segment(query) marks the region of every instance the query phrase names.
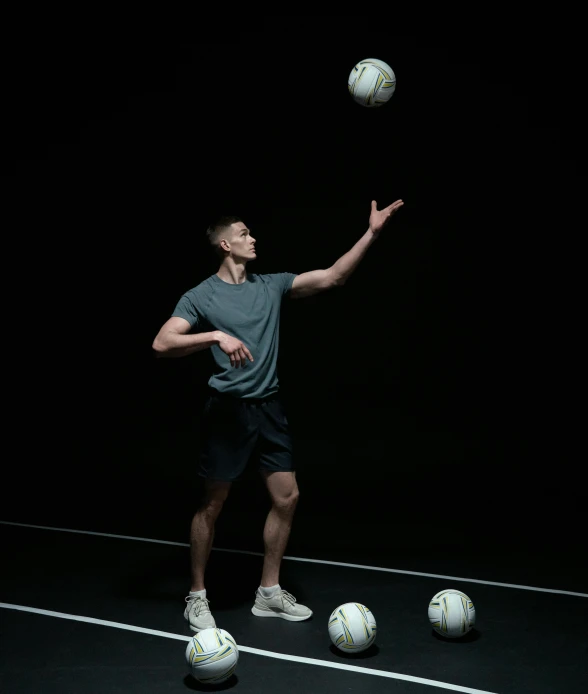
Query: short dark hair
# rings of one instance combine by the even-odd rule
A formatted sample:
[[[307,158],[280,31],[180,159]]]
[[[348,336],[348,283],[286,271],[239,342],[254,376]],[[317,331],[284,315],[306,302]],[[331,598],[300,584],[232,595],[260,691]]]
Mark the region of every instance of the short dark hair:
[[[240,216],[232,215],[223,215],[208,227],[206,233],[208,240],[216,254],[220,257],[224,257],[223,251],[220,247],[220,240],[225,232],[232,224],[243,221]]]

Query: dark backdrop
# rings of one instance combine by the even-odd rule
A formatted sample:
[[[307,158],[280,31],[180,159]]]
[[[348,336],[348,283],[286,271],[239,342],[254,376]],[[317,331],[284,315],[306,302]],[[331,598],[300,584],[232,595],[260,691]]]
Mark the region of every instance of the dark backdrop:
[[[217,269],[203,237],[207,224],[221,212],[241,213],[257,239],[258,259],[249,269],[255,272],[300,272],[329,266],[366,232],[372,198],[382,207],[401,197],[405,203],[343,289],[283,306],[279,376],[296,443],[301,499],[290,551],[347,557],[360,551],[437,548],[452,534],[455,546],[572,547],[584,521],[585,487],[582,483],[582,351],[578,346],[583,320],[581,244],[585,228],[585,138],[576,78],[579,50],[554,27],[490,35],[401,35],[380,29],[356,33],[348,18],[271,17],[248,31],[200,30],[194,42],[158,41],[152,35],[24,32],[8,53],[5,95],[4,334],[5,451],[2,518],[186,541],[197,494],[198,417],[210,369],[210,355],[203,352],[181,360],[154,360],[150,344],[182,294]],[[235,488],[219,529],[219,545],[259,550],[266,499],[253,469]],[[398,84],[391,101],[381,109],[364,109],[351,100],[345,82],[355,62],[376,56],[393,66]]]

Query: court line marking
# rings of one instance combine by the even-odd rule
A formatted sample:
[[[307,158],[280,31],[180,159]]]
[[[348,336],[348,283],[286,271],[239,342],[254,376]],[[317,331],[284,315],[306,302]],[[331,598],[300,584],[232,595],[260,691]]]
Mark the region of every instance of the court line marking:
[[[467,694],[496,694],[496,693],[408,675],[382,670],[339,663],[269,651],[238,645],[238,651],[267,657],[312,665],[332,668],[416,683]],[[0,608],[27,612],[42,615],[115,628],[188,642],[193,637],[116,622],[89,617],[0,602]]]
[[[499,582],[420,572],[365,565],[291,556],[283,556],[284,560],[330,565],[340,567],[352,568],[433,578],[510,588],[532,591],[566,595],[578,597],[588,598],[588,593],[570,591]],[[104,533],[99,532],[28,524],[0,520],[0,524],[17,526],[21,527],[95,536],[161,544],[185,547],[189,547],[189,543],[183,543],[163,540],[144,538],[133,536]],[[220,548],[212,547],[214,551],[234,553],[258,556],[262,557],[264,553],[242,550]]]

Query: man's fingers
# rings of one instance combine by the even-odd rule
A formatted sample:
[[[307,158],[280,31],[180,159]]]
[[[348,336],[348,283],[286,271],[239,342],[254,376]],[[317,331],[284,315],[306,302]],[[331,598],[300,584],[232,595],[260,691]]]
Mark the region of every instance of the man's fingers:
[[[241,344],[241,345],[237,347],[231,352],[227,352],[232,367],[245,366],[248,360],[252,362],[254,361],[252,354],[249,350],[245,345]]]

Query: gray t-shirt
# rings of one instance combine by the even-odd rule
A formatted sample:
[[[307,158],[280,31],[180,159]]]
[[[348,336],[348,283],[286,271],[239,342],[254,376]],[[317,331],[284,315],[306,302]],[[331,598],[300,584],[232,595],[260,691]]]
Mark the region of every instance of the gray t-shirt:
[[[208,382],[211,387],[221,392],[244,398],[260,398],[276,393],[278,389],[277,362],[279,339],[279,327],[281,304],[283,298],[291,288],[296,273],[275,273],[271,274],[248,274],[245,282],[241,284],[230,284],[220,279],[216,274],[211,276],[183,294],[172,313],[172,317],[181,317],[189,322],[193,332],[203,332],[219,330],[241,340],[248,347],[254,359],[253,363],[247,360],[245,367],[232,367],[228,356],[217,344],[211,347],[215,366],[213,374]]]

